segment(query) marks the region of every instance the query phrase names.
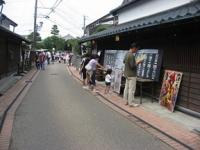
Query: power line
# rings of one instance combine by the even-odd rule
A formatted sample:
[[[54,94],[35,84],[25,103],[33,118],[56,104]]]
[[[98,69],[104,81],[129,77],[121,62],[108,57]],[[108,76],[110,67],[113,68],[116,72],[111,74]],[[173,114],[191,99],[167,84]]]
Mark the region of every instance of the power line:
[[[68,17],[73,20],[77,22],[78,21],[82,20],[82,15],[80,16],[81,15],[77,15],[77,17],[74,17],[74,18],[70,16],[71,15],[76,15],[74,13],[70,13],[62,10],[63,9],[58,9],[57,7],[57,11],[58,11],[64,15],[68,14],[70,15]],[[80,19],[77,19],[78,16]]]
[[[77,28],[79,30],[82,28],[78,26],[71,21],[67,18],[66,17],[61,15],[58,11],[56,11],[56,15],[57,15],[63,19],[63,20]]]
[[[56,0],[56,2],[54,3],[54,5],[50,8],[51,9],[50,12],[47,14],[47,16],[50,16],[50,14],[54,12],[56,8],[59,6],[60,3],[62,2],[63,0],[61,0],[58,2],[58,0]],[[58,3],[57,3],[58,2]]]
[[[40,3],[42,7],[46,7],[45,6],[41,0],[39,0],[39,4]]]
[[[67,28],[62,25],[57,23],[57,22],[52,20],[48,18],[46,18],[47,20],[59,26],[63,29],[69,32],[73,33],[77,35],[77,34],[80,35],[80,33],[72,31],[73,30],[69,30],[72,28]]]

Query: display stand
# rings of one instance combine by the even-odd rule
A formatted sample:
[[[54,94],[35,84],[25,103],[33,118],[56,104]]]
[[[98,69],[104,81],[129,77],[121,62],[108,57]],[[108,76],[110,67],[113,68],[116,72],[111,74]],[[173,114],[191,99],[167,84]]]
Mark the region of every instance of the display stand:
[[[139,84],[140,90],[140,104],[142,104],[143,91],[144,85],[145,84],[151,84],[150,88],[151,88],[152,99],[152,103],[153,103],[154,89],[154,82],[156,81],[148,79],[137,78],[137,83]]]

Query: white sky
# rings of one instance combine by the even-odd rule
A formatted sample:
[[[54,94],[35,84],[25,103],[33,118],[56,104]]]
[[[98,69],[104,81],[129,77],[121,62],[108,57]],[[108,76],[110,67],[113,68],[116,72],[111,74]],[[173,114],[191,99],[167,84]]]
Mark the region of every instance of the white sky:
[[[50,15],[50,21],[40,17],[46,15],[51,11],[48,9],[44,9],[38,8],[38,15],[37,24],[41,21],[43,22],[43,26],[40,32],[42,39],[50,35],[50,31],[53,24],[57,24],[60,31],[60,35],[63,36],[70,34],[74,36],[83,36],[82,26],[83,28],[83,15],[87,16],[86,25],[105,15],[111,10],[117,7],[121,4],[123,0],[62,0],[62,1],[55,11],[55,12]],[[5,0],[6,4],[4,6],[3,13],[12,20],[16,22],[19,25],[16,28],[15,32],[19,34],[24,35],[28,34],[33,31],[33,21],[35,0]],[[44,7],[51,8],[57,0],[38,0],[38,7]]]

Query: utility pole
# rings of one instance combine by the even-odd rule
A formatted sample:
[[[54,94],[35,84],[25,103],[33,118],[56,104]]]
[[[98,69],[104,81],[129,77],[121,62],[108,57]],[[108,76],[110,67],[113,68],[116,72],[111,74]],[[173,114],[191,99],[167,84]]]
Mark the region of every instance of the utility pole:
[[[84,14],[83,19],[83,29],[82,27],[83,31],[83,34],[85,34],[85,30],[86,22],[86,16]]]
[[[34,25],[33,38],[33,45],[32,49],[35,50],[36,50],[36,40],[37,26],[37,6],[38,0],[35,0],[35,6],[34,19]]]

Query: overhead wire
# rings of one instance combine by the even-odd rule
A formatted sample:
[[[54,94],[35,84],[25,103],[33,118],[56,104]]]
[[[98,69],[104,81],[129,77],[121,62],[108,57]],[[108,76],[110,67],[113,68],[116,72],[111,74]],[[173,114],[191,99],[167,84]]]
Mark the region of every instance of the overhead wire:
[[[44,3],[40,0],[39,0],[39,4],[40,3],[42,7],[45,7]]]
[[[59,26],[63,29],[69,32],[73,33],[77,35],[80,35],[80,33],[72,31],[71,28],[67,28],[62,25],[57,23],[57,22],[52,20],[48,18],[45,19]]]
[[[60,19],[62,19],[66,22],[72,25],[77,29],[80,30],[81,28],[82,27],[78,26],[70,20],[65,16],[64,16],[57,11],[55,11],[56,13],[55,14],[60,17],[62,18]]]
[[[82,20],[82,15],[80,16],[81,15],[76,15],[78,17],[71,17],[71,15],[75,15],[74,13],[69,13],[71,12],[64,11],[61,9],[57,8],[57,12],[58,11],[64,15],[68,14],[67,18],[68,16],[70,19],[75,21],[76,22],[80,22],[78,21]],[[78,20],[78,18],[79,18],[79,19]]]
[[[60,0],[60,1],[59,0],[56,0],[56,2],[54,3],[54,5],[50,8],[51,9],[50,12],[47,14],[47,16],[50,16],[51,13],[53,13],[57,7],[59,6],[60,3],[64,0]],[[59,1],[59,2],[58,1]],[[58,2],[58,3],[57,3]]]

